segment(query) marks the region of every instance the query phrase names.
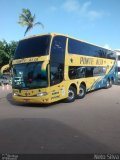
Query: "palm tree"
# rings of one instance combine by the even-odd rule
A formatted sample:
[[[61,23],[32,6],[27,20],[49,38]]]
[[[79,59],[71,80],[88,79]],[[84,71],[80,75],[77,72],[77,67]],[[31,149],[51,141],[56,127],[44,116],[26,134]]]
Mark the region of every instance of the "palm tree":
[[[18,23],[22,26],[27,26],[26,30],[24,34],[24,36],[25,36],[27,32],[33,28],[33,27],[37,25],[41,25],[43,29],[44,27],[44,25],[40,22],[35,22],[35,15],[36,14],[32,15],[30,10],[28,9],[22,9],[22,13],[19,17],[19,22]]]

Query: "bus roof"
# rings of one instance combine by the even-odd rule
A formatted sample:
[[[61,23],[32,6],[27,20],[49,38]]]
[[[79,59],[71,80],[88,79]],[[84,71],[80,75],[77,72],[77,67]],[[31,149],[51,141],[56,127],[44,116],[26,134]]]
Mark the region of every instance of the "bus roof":
[[[115,49],[116,55],[120,55],[120,49]]]
[[[49,33],[46,33],[34,35],[27,37],[26,37],[20,40],[23,40],[35,37],[47,35],[55,36],[58,35],[64,36],[68,38],[71,38],[75,40],[80,41],[85,43],[90,44],[97,47],[102,47],[100,48],[106,49],[110,51],[111,51],[115,52],[120,51],[120,50],[118,50],[108,49],[104,47],[91,43],[77,38],[75,38],[66,34],[56,33],[57,32],[53,32]]]

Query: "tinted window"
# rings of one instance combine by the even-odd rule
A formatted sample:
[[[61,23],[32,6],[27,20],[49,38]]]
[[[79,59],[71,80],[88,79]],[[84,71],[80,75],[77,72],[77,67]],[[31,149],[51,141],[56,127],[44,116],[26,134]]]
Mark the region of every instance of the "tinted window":
[[[69,78],[72,79],[77,79],[76,75],[77,75],[76,71],[76,67],[69,67]]]
[[[94,51],[96,57],[105,58],[107,57],[107,50],[99,47],[94,46],[96,47],[92,46],[95,50]]]
[[[50,43],[50,36],[41,36],[39,37],[35,37],[27,39],[20,41],[16,50],[15,54],[14,59],[20,59],[24,58],[33,57],[39,56],[48,55],[48,51]]]
[[[56,63],[53,63],[50,70],[50,84],[53,85],[57,84],[63,81],[64,73],[64,66],[60,64]]]
[[[115,55],[114,52],[112,52],[106,49],[96,46],[83,42],[82,42],[72,39],[69,38],[68,45],[68,52],[71,54],[76,54],[90,56],[98,57],[103,58],[115,59]]]
[[[72,79],[76,79],[85,77],[85,67],[78,67],[73,66],[69,67],[69,78]]]
[[[42,66],[43,62],[34,62],[34,63],[18,64],[17,64],[13,66],[13,70],[12,87],[15,88],[19,88],[17,89],[26,88],[38,88],[47,87],[48,85],[48,67],[45,68],[47,69],[43,69]]]
[[[104,67],[98,67],[100,66],[96,67],[82,67],[70,66],[69,69],[69,78],[72,79],[76,79],[88,77],[92,77],[105,75],[106,71],[106,68]]]
[[[70,39],[69,38],[68,44],[69,48],[68,46],[68,52],[71,53],[75,54],[88,55],[89,53],[90,48],[89,47],[91,46],[87,45],[85,44],[87,43],[83,43],[76,40]]]
[[[51,78],[51,82],[50,80],[51,85],[54,85],[59,83],[63,81],[64,73],[64,63],[65,53],[66,41],[66,37],[62,36],[55,36],[53,40],[51,49],[50,64],[50,68]]]
[[[52,43],[51,52],[51,60],[52,64],[53,62],[64,63],[65,51],[66,41],[66,37],[60,36],[55,36]]]
[[[85,77],[93,77],[93,71],[94,67],[86,67],[86,73]]]
[[[93,76],[100,76],[105,75],[106,71],[106,67],[94,67],[93,72]]]
[[[112,59],[116,59],[116,54],[113,52],[108,50],[107,54],[107,58]]]

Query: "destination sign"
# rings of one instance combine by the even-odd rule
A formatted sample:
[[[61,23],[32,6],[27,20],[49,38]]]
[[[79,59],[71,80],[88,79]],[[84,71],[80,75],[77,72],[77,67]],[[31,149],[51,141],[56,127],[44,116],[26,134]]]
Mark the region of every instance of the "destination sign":
[[[44,61],[49,59],[49,57],[47,56],[40,56],[42,57],[36,57],[26,58],[22,59],[14,60],[13,61],[12,65],[13,64],[26,63],[33,62]]]

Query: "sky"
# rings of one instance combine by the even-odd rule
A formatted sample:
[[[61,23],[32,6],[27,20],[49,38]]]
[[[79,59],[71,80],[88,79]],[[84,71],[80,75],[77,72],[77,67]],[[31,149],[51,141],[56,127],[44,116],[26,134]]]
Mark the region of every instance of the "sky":
[[[4,39],[8,42],[13,41],[18,41],[24,37],[24,33],[27,27],[22,27],[18,24],[19,16],[22,12],[22,8],[26,8],[30,9],[32,13],[36,15],[36,22],[38,21],[43,23],[45,27],[37,26],[30,31],[27,35],[28,36],[37,34],[41,34],[53,32],[62,33],[94,44],[108,48],[116,49],[120,49],[120,0],[0,0],[0,40]]]

